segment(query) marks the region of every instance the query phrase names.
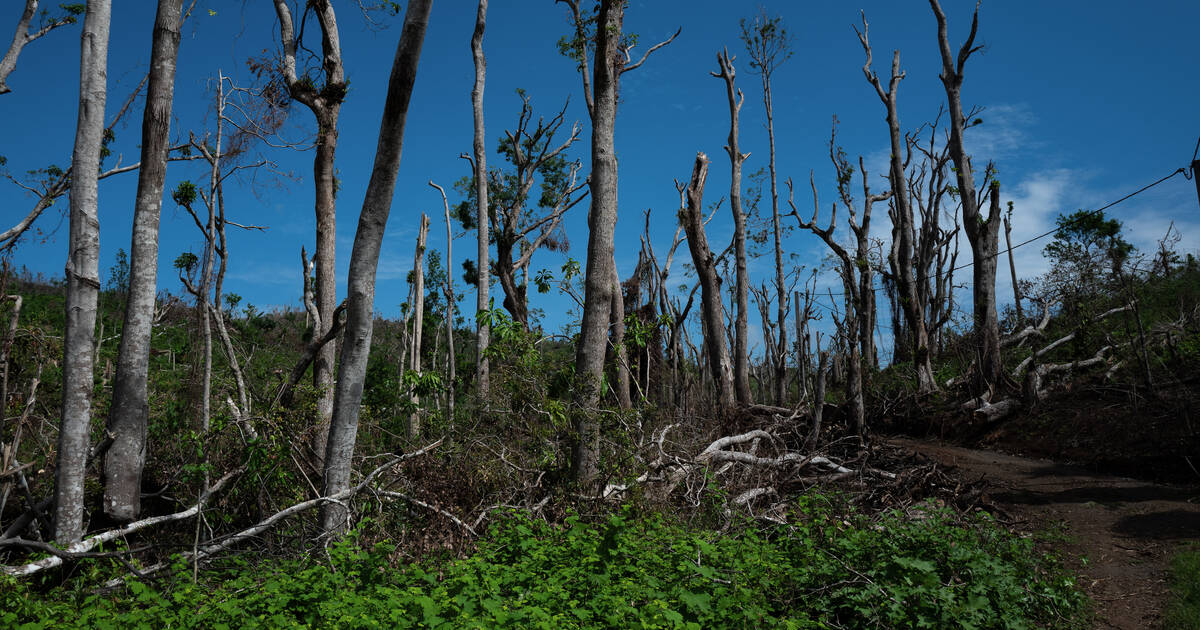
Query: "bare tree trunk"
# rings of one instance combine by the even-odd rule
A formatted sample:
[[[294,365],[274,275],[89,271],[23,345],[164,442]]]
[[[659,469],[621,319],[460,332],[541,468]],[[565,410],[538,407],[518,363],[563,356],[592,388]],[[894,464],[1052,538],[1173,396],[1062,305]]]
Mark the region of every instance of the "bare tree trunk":
[[[65,271],[67,289],[63,368],[62,413],[56,468],[55,505],[55,541],[61,544],[77,542],[84,534],[83,511],[85,470],[87,461],[93,387],[94,331],[100,285],[98,274],[99,239],[98,204],[98,177],[106,98],[108,44],[111,19],[111,0],[94,0],[88,3],[81,40],[80,87],[77,127],[73,157],[70,196],[70,252]]]
[[[778,340],[776,358],[774,365],[775,403],[780,406],[784,406],[787,389],[787,328],[788,298],[782,259],[782,231],[780,219],[775,140],[773,124],[773,105],[771,85],[771,77],[775,69],[792,55],[791,36],[783,26],[779,17],[769,18],[764,11],[749,25],[742,23],[742,40],[746,45],[752,61],[751,68],[758,72],[762,81],[764,110],[766,114],[769,148],[769,170],[774,246],[775,278]]]
[[[416,248],[414,266],[413,301],[413,323],[412,342],[410,348],[409,369],[419,374],[422,370],[421,357],[423,330],[424,292],[424,256],[429,225],[429,216],[422,212],[420,223]],[[420,432],[420,411],[414,408],[410,416],[408,426],[408,434],[410,438],[416,438]],[[420,401],[415,391],[410,398],[410,402],[415,406]]]
[[[863,391],[863,358],[861,352],[861,343],[855,337],[858,333],[858,319],[862,314],[853,312],[857,309],[848,299],[845,329],[845,342],[849,352],[847,369],[846,390],[847,402],[850,408],[851,419],[855,432],[861,440],[866,437],[864,396]],[[854,283],[852,279],[845,284]]]
[[[704,345],[707,351],[709,367],[717,390],[719,404],[723,407],[731,407],[735,401],[731,360],[725,343],[724,320],[719,279],[713,254],[709,248],[703,224],[702,207],[703,193],[709,161],[703,153],[698,152],[689,184],[686,188],[677,183],[686,205],[682,217],[688,243],[701,287],[701,311],[704,336]]]
[[[314,254],[316,307],[320,316],[319,325],[312,332],[312,338],[321,339],[333,324],[333,312],[337,308],[336,289],[336,195],[337,181],[334,163],[339,133],[338,126],[340,111],[347,89],[340,48],[340,36],[333,4],[328,0],[315,0],[307,6],[316,16],[321,27],[322,45],[321,65],[325,74],[325,86],[315,86],[308,76],[298,76],[296,65],[296,53],[299,43],[296,38],[291,14],[286,0],[275,0],[274,4],[280,24],[284,77],[292,97],[309,108],[317,122],[316,149],[313,164],[315,194],[316,246]],[[317,406],[312,445],[319,467],[327,440],[334,396],[334,371],[336,344],[324,344],[313,363],[313,383],[318,392]]]
[[[336,384],[334,412],[326,452],[324,474],[324,494],[329,497],[350,488],[351,465],[355,446],[359,412],[371,342],[376,270],[385,228],[394,193],[403,143],[403,133],[431,8],[432,0],[410,0],[392,68],[372,173],[365,195],[348,271],[347,315]],[[322,505],[321,519],[324,530],[333,533],[344,532],[350,516],[345,505],[331,502]]]
[[[430,185],[438,190],[442,197],[443,201],[446,224],[447,243],[445,268],[446,268],[444,292],[446,299],[446,310],[445,317],[447,340],[447,423],[452,426],[454,419],[456,367],[456,357],[454,335],[454,322],[455,300],[453,281],[453,275],[448,271],[452,269],[453,251],[452,246],[453,234],[450,211],[444,189],[436,184],[431,179]]]
[[[735,71],[731,58],[726,50],[717,55],[720,71],[711,74],[716,77],[721,78],[725,83],[730,114],[730,131],[725,149],[730,159],[731,171],[730,205],[734,220],[735,261],[736,267],[736,310],[733,367],[735,393],[738,404],[748,404],[752,403],[749,382],[748,339],[748,286],[745,218],[741,202],[741,179],[743,162],[750,155],[741,153],[738,146],[739,134],[738,116],[745,97],[735,86]]]
[[[610,318],[613,328],[612,339],[615,361],[615,369],[617,377],[615,390],[618,404],[622,409],[632,409],[630,372],[628,353],[624,340],[626,330],[624,297],[621,280],[617,269],[614,255],[612,264],[614,288],[612,294]]]
[[[482,46],[489,0],[479,0],[477,9],[476,22],[471,41],[471,46],[475,69],[475,80],[471,95],[474,127],[473,151],[474,155],[474,175],[477,200],[477,251],[478,287],[476,307],[478,313],[490,308],[489,297],[490,270],[489,257],[489,237],[488,184],[483,107],[483,100],[486,72],[486,61]],[[490,382],[488,361],[485,354],[490,338],[490,328],[487,320],[476,318],[477,328],[476,380],[479,397],[486,407],[489,398]]]
[[[596,33],[593,92],[590,100],[592,117],[592,165],[590,179],[591,203],[588,219],[589,232],[585,278],[585,299],[576,359],[575,401],[581,409],[576,425],[577,439],[574,455],[574,479],[584,485],[593,483],[599,472],[599,427],[592,413],[598,403],[611,318],[612,292],[620,289],[614,283],[614,234],[617,217],[617,164],[614,141],[618,78],[623,58],[619,51],[625,4],[619,0],[601,0]]]
[[[872,55],[868,37],[868,24],[863,14],[863,30],[857,34],[867,57],[862,71],[886,108],[891,151],[889,177],[894,201],[896,228],[893,232],[896,239],[893,251],[895,258],[894,271],[899,302],[910,334],[919,394],[928,394],[938,390],[933,374],[923,305],[918,296],[918,286],[913,277],[914,221],[903,157],[905,148],[901,135],[897,104],[898,87],[905,74],[900,69],[900,52],[894,51],[889,84],[886,91],[871,67]]]
[[[964,65],[972,53],[980,48],[973,46],[978,26],[978,5],[973,16],[970,32],[956,58],[950,48],[946,18],[937,0],[929,0],[938,25],[938,39],[942,63],[941,79],[945,89],[951,121],[948,145],[955,168],[962,209],[963,225],[972,249],[973,265],[973,300],[975,333],[980,355],[977,365],[980,379],[989,387],[995,386],[1002,373],[995,289],[996,260],[1000,214],[998,190],[992,190],[993,201],[987,218],[983,217],[978,206],[972,166],[963,145],[963,134],[966,123],[962,108],[961,95]]]
[[[141,158],[130,252],[129,290],[119,350],[108,429],[113,441],[106,454],[105,467],[104,512],[118,521],[135,520],[140,510],[141,476],[146,457],[146,436],[148,417],[148,370],[156,292],[159,226],[169,145],[169,133],[183,0],[159,0],[153,33],[150,75],[142,128]]]
[[[808,375],[808,355],[807,350],[808,344],[806,330],[806,320],[807,310],[800,310],[800,291],[795,291],[794,296],[794,302],[797,307],[795,315],[796,351],[798,392],[798,396],[801,401],[807,397],[808,393],[807,379]]]
[[[1014,257],[1012,251],[1011,226],[1012,203],[1010,200],[1009,205],[1008,212],[1004,217],[1004,230],[1006,242],[1007,255],[1010,269],[1011,280],[1014,297],[1014,305],[1017,317],[1018,326],[1022,325],[1025,319],[1023,309],[1020,289],[1016,272]]]
[[[776,389],[776,405],[783,406],[786,401],[787,328],[786,321],[788,308],[787,301],[787,290],[784,279],[781,238],[782,234],[780,218],[776,166],[776,155],[773,125],[773,109],[770,86],[770,72],[763,74],[764,92],[764,101],[766,110],[769,145],[769,167],[775,264],[776,271],[777,309],[778,346],[780,350],[775,367]]]
[[[814,388],[814,397],[812,405],[812,422],[807,447],[810,451],[816,447],[822,429],[828,359],[828,352],[820,350],[820,339],[818,335],[817,346],[818,362]]]

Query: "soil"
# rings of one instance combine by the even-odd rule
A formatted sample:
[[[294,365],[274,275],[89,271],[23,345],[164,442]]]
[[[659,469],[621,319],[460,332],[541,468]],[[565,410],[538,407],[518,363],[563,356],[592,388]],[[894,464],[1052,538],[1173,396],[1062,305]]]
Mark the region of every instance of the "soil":
[[[1067,566],[1081,576],[1083,590],[1094,600],[1095,628],[1141,630],[1161,627],[1168,598],[1168,567],[1171,556],[1184,545],[1200,540],[1200,487],[1167,485],[1107,475],[1056,462],[959,447],[933,441],[895,438],[889,441],[950,468],[961,478],[985,482],[984,503],[994,507],[999,518],[1014,530],[1023,533],[1061,531],[1064,536],[1056,551],[1066,559]]]

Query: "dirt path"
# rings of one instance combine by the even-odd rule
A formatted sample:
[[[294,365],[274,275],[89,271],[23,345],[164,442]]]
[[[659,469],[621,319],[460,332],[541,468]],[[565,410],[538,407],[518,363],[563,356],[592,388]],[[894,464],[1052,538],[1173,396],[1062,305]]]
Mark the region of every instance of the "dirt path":
[[[1163,611],[1167,600],[1167,570],[1170,557],[1184,542],[1200,540],[1200,490],[1165,486],[1123,478],[1107,476],[1045,460],[1034,460],[987,451],[972,450],[926,441],[893,438],[892,442],[953,468],[971,480],[982,478],[991,485],[985,498],[1005,510],[1013,528],[1028,531],[1062,528],[1067,539],[1062,550],[1070,566],[1084,578],[1083,586],[1096,604],[1097,628],[1140,630],[1161,627]]]

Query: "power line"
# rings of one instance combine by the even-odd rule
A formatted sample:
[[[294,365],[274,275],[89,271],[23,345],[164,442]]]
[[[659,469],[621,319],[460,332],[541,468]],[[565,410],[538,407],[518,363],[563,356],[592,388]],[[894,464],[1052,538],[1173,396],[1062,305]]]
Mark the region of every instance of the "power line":
[[[1167,181],[1177,175],[1182,174],[1187,175],[1187,168],[1180,168],[1159,179],[1097,209],[1085,212],[1066,221],[1054,229],[1035,236],[1006,249],[998,251],[986,258],[997,258],[1011,251],[1055,234],[1071,224],[1094,215],[1098,215],[1104,211]],[[953,268],[941,274],[935,274],[932,278],[936,279],[973,266],[976,262],[972,261]],[[830,297],[845,297],[846,291],[834,293],[825,293],[824,295]],[[872,288],[873,292],[881,291],[885,288],[881,286]],[[1196,151],[1200,152],[1200,140],[1198,142]],[[920,281],[927,281],[930,277],[919,278]]]

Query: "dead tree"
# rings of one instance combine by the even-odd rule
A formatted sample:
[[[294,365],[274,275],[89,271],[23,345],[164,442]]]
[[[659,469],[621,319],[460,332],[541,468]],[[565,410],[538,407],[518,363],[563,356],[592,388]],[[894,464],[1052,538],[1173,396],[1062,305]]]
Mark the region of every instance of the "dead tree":
[[[963,143],[963,134],[968,124],[963,113],[961,94],[965,64],[971,55],[981,49],[974,42],[978,27],[978,4],[975,9],[969,34],[955,56],[950,47],[946,18],[937,0],[929,0],[937,22],[942,68],[940,76],[946,92],[950,119],[949,152],[954,163],[962,209],[962,223],[972,249],[974,330],[979,356],[976,364],[978,377],[984,387],[994,388],[1002,376],[999,325],[996,304],[996,277],[998,250],[998,234],[1002,217],[997,193],[992,195],[995,202],[991,203],[986,217],[981,211],[979,201],[975,195],[975,181],[971,162]]]
[[[6,83],[7,78],[15,69],[19,56],[26,45],[46,35],[53,30],[64,25],[73,24],[77,21],[77,15],[84,12],[82,7],[78,5],[65,5],[61,7],[68,13],[62,16],[51,18],[44,17],[34,31],[30,32],[34,16],[38,14],[39,0],[25,0],[24,7],[9,47],[0,61],[0,95],[8,93],[12,91]]]
[[[670,319],[668,340],[666,346],[666,354],[671,364],[671,399],[677,408],[683,405],[683,385],[681,381],[681,368],[683,361],[683,327],[694,301],[695,293],[700,284],[695,285],[689,293],[686,304],[681,306],[680,300],[671,297],[666,285],[673,263],[675,254],[683,239],[683,221],[678,222],[669,248],[663,263],[660,265],[653,248],[650,236],[650,210],[647,208],[641,241],[643,253],[650,267],[648,275],[649,279],[651,299],[657,301],[658,311],[667,315]],[[687,204],[681,200],[681,208]]]
[[[490,309],[489,274],[490,239],[488,234],[489,218],[489,203],[483,104],[483,99],[486,77],[486,60],[482,45],[486,24],[488,0],[478,0],[476,20],[470,44],[474,63],[475,75],[471,95],[474,131],[473,142],[473,158],[476,202],[477,248],[477,262],[478,276],[476,310],[478,314]],[[490,342],[490,328],[488,319],[476,316],[477,339],[476,350],[476,381],[479,398],[486,407],[489,398],[490,384],[489,368],[486,350]]]
[[[316,0],[306,5],[305,16],[310,11],[316,16],[321,32],[321,69],[324,74],[323,84],[313,81],[311,75],[297,69],[297,50],[302,47],[303,23],[297,35],[287,0],[274,0],[275,11],[280,24],[280,39],[283,51],[281,67],[285,84],[292,99],[303,104],[312,112],[317,124],[313,169],[316,245],[313,260],[315,275],[315,303],[319,318],[313,321],[312,339],[322,338],[334,324],[333,313],[337,306],[336,289],[336,190],[338,185],[334,163],[338,139],[340,110],[348,90],[340,47],[340,36],[333,4],[330,0]],[[318,392],[318,396],[312,443],[318,466],[322,457],[333,407],[333,375],[336,348],[334,344],[326,344],[319,351],[313,365],[313,384]]]
[[[385,228],[394,194],[403,143],[403,134],[420,55],[432,4],[432,0],[411,0],[407,9],[390,76],[374,163],[361,211],[348,271],[347,312],[336,384],[334,412],[325,454],[324,475],[324,496],[332,496],[350,489],[351,466],[356,440],[359,413],[371,342],[376,271]],[[328,502],[321,505],[321,520],[324,530],[333,533],[345,532],[350,514],[343,503]]]
[[[57,200],[70,191],[72,168],[62,170],[52,167],[33,172],[49,175],[37,184],[25,184],[7,172],[0,172],[1,175],[36,198],[33,206],[26,216],[6,230],[0,233],[0,252],[14,249],[22,237],[43,213],[54,205]],[[110,120],[101,136],[110,135],[129,110],[141,89],[140,84]],[[118,158],[117,164],[97,174],[97,180],[101,181],[116,175],[137,171],[141,162],[123,166]],[[190,154],[190,148],[185,144],[170,147],[167,161],[196,160],[200,157]],[[143,83],[150,79],[148,73]]]
[[[148,414],[148,374],[151,336],[157,290],[158,234],[169,146],[169,135],[183,0],[159,0],[153,33],[150,77],[143,119],[141,157],[130,252],[130,282],[113,388],[113,400],[108,421],[112,442],[106,454],[104,465],[105,488],[104,512],[118,521],[134,520],[140,512],[141,474],[145,463]]]
[[[860,319],[868,317],[870,303],[864,295],[864,288],[871,291],[870,276],[866,277],[868,284],[864,285],[860,273],[865,264],[860,267],[857,262],[857,252],[853,257],[834,237],[837,224],[837,202],[832,203],[829,225],[824,229],[816,225],[819,214],[819,204],[815,180],[809,175],[814,201],[814,214],[810,220],[804,221],[800,216],[794,202],[794,192],[791,180],[788,180],[790,215],[796,219],[801,229],[808,230],[821,239],[835,256],[843,286],[846,309],[841,325],[847,358],[846,396],[854,429],[862,439],[866,432],[863,393],[863,363],[861,334],[865,331]],[[864,173],[864,202],[862,222],[858,222],[857,216],[848,188],[851,174],[843,152],[836,148],[831,138],[831,157],[837,171],[839,194],[849,213],[848,224],[860,243],[868,234],[871,209],[874,202],[886,199],[887,195],[871,195]]]
[[[698,152],[689,183],[685,186],[676,181],[681,198],[681,220],[687,235],[688,244],[701,288],[701,316],[704,335],[704,345],[707,351],[709,367],[716,388],[719,406],[726,408],[733,406],[735,398],[731,360],[725,343],[724,320],[720,286],[721,282],[716,270],[716,262],[707,242],[702,215],[702,199],[709,161],[703,153]]]
[[[454,320],[455,304],[454,284],[453,277],[451,273],[453,257],[453,238],[450,207],[444,189],[430,179],[429,185],[438,190],[442,198],[446,224],[447,243],[446,248],[446,268],[444,294],[447,302],[445,318],[447,339],[447,422],[454,422],[456,369],[457,357],[455,349]]]
[[[422,212],[420,221],[417,242],[415,250],[411,298],[409,302],[411,306],[412,324],[411,340],[409,350],[409,359],[407,369],[419,374],[422,372],[421,357],[424,316],[424,256],[429,225],[429,216]],[[410,395],[410,402],[415,407],[409,417],[408,434],[410,438],[418,437],[420,430],[420,414],[416,406],[420,400],[415,390]]]
[[[1015,266],[1011,235],[1012,228],[1011,221],[1013,210],[1013,204],[1010,200],[1007,205],[1007,211],[1004,215],[1003,222],[1007,254],[1014,297],[1014,305],[1016,313],[1018,327],[1024,320],[1024,316],[1021,293]]]
[[[55,472],[55,540],[61,544],[77,543],[83,535],[84,476],[88,456],[92,397],[94,386],[93,368],[95,355],[94,331],[100,285],[98,274],[99,240],[98,204],[98,179],[106,97],[108,44],[111,21],[111,0],[95,0],[87,5],[81,41],[80,91],[70,190],[70,250],[66,268],[66,318],[62,375],[62,415]]]
[[[749,306],[748,301],[749,283],[747,267],[745,215],[742,210],[741,197],[742,164],[749,155],[741,153],[739,147],[739,113],[745,97],[735,86],[735,70],[727,49],[718,54],[719,72],[711,72],[713,76],[722,79],[725,84],[730,116],[730,130],[725,148],[730,160],[731,176],[730,203],[734,221],[735,264],[736,271],[735,288],[736,311],[734,326],[735,330],[733,360],[734,386],[737,403],[745,405],[752,403],[749,382],[748,317]]]
[[[250,422],[251,402],[243,371],[225,321],[227,315],[222,307],[223,287],[229,256],[226,228],[231,225],[240,229],[261,230],[261,226],[241,224],[227,219],[223,185],[224,181],[240,171],[265,166],[265,161],[236,165],[233,159],[244,153],[249,140],[258,137],[226,114],[227,108],[239,109],[233,99],[247,91],[234,86],[228,78],[218,71],[217,83],[215,133],[198,138],[193,134],[189,135],[189,145],[208,165],[208,186],[197,187],[186,181],[180,184],[172,194],[173,200],[185,209],[203,235],[205,245],[202,257],[197,260],[194,255],[177,259],[176,264],[181,282],[196,301],[196,312],[202,339],[202,368],[197,399],[200,435],[206,436],[210,428],[212,391],[211,386],[213,367],[213,331],[214,327],[234,380],[238,400],[225,396],[234,421],[247,439],[257,438],[257,431]],[[203,219],[193,206],[198,196],[206,210]],[[200,278],[194,278],[197,263],[200,267]],[[226,124],[233,128],[233,133],[226,133]]]
[[[893,219],[897,224],[893,234],[897,236],[893,243],[896,260],[895,270],[899,304],[904,315],[913,350],[913,360],[918,382],[918,393],[924,395],[938,390],[933,374],[928,335],[925,324],[925,315],[917,295],[918,288],[913,276],[913,260],[915,227],[903,160],[905,145],[901,132],[897,105],[898,87],[905,74],[900,68],[900,50],[894,51],[888,88],[884,89],[879,78],[872,69],[872,51],[869,41],[868,23],[863,12],[863,30],[856,32],[866,57],[862,71],[885,107],[890,141],[889,179],[893,196]]]
[[[953,315],[954,303],[954,275],[958,253],[958,234],[961,228],[956,207],[944,205],[952,187],[948,178],[950,158],[948,143],[938,143],[937,138],[942,110],[933,122],[907,135],[905,160],[910,204],[920,216],[920,223],[915,228],[911,240],[915,245],[913,263],[915,272],[917,302],[925,316],[927,334],[930,340],[931,352],[940,351],[942,331]],[[888,260],[893,269],[893,278],[898,274],[898,258],[894,249]],[[942,227],[943,215],[953,217],[953,229]],[[923,142],[920,135],[928,128],[928,140]],[[922,157],[914,163],[914,148]],[[893,237],[894,247],[899,238]]]

